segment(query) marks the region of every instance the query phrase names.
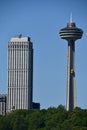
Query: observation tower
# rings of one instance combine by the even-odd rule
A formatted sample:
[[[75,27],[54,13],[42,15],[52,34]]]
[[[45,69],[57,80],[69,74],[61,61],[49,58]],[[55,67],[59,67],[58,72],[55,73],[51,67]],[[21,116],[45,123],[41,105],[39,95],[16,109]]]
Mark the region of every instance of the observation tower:
[[[66,103],[66,108],[67,112],[69,110],[73,110],[76,106],[76,92],[75,77],[75,41],[82,38],[83,31],[81,30],[83,29],[77,28],[75,23],[71,21],[72,22],[67,23],[67,27],[66,27],[62,29],[61,29],[59,33],[61,38],[67,40],[68,42],[68,57],[67,72],[67,88]]]

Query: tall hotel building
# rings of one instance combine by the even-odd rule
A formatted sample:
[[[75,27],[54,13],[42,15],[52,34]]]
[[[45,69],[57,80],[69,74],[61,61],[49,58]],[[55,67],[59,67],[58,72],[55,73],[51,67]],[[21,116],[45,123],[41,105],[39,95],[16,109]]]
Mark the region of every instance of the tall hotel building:
[[[32,109],[33,105],[32,101],[33,95],[33,47],[32,42],[31,42],[29,37],[22,37],[22,35],[19,35],[19,36],[11,38],[11,39],[8,44],[8,111],[19,109]]]

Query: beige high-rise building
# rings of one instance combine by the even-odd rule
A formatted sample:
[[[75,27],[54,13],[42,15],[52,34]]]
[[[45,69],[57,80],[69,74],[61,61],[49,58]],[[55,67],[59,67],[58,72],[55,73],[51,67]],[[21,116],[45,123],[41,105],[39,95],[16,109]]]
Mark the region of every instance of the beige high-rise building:
[[[19,109],[32,109],[33,91],[33,46],[32,42],[31,42],[29,37],[24,37],[21,35],[19,35],[19,36],[11,38],[11,39],[8,44],[8,111]]]

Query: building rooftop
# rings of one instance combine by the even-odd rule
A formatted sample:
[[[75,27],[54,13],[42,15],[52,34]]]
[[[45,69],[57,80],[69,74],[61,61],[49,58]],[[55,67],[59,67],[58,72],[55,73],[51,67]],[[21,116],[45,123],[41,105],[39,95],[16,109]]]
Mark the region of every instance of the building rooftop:
[[[21,35],[23,34],[19,34],[19,35],[12,38],[11,38],[10,42],[26,42],[30,41],[30,38],[29,37],[25,37]]]

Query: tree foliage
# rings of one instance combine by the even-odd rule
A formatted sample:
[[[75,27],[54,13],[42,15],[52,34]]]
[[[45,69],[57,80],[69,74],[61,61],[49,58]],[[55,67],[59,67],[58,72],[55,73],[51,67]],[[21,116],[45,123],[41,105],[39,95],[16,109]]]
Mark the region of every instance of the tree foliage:
[[[69,111],[67,112],[64,106],[60,105],[57,108],[53,107],[53,108],[51,107],[47,109],[37,110],[17,110],[13,112],[8,113],[6,116],[0,116],[0,130],[87,130],[87,111],[86,109],[84,110],[80,108],[76,107],[73,111]]]

